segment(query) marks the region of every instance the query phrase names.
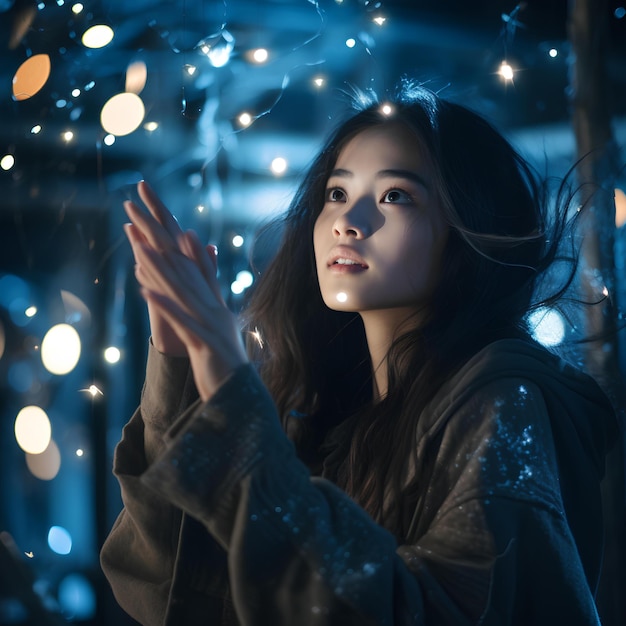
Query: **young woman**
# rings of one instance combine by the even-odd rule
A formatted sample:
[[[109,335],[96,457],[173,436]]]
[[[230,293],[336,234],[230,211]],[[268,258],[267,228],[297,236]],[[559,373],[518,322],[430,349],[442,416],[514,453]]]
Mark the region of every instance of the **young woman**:
[[[372,104],[338,128],[315,160],[284,219],[282,246],[259,282],[245,315],[250,346],[244,350],[237,320],[224,305],[216,277],[216,249],[203,248],[194,232],[183,232],[145,182],[138,187],[149,214],[129,201],[127,233],[136,259],[136,274],[149,308],[152,336],[142,399],[117,448],[114,467],[125,505],[102,550],[102,566],[122,607],[142,624],[343,625],[598,624],[594,599],[603,555],[600,491],[605,452],[616,428],[611,406],[594,382],[531,341],[524,323],[537,282],[554,259],[564,222],[549,233],[540,191],[528,167],[503,138],[480,117],[427,91],[413,89],[393,103],[391,114]]]

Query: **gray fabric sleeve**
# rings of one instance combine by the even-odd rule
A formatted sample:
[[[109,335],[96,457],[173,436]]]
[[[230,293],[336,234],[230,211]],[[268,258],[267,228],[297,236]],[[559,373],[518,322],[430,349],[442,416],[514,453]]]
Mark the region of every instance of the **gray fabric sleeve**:
[[[398,547],[392,535],[372,521],[347,495],[323,479],[312,479],[282,431],[271,399],[251,366],[241,366],[208,404],[190,410],[167,432],[167,452],[141,477],[145,485],[201,521],[228,553],[231,590],[239,618],[244,625],[335,624],[551,624],[555,623],[597,624],[597,617],[558,495],[558,478],[547,415],[539,390],[524,387],[521,403],[519,380],[488,389],[451,418],[436,463],[433,485],[445,490],[428,528],[409,545]],[[528,432],[527,425],[543,424]],[[437,484],[438,473],[446,477]]]

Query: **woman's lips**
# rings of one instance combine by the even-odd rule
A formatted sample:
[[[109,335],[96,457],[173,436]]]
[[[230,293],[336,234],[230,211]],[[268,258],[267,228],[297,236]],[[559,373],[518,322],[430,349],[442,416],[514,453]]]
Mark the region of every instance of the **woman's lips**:
[[[352,259],[348,259],[344,257],[340,257],[332,262],[328,267],[332,273],[345,274],[359,273],[368,269],[367,265],[359,262]]]

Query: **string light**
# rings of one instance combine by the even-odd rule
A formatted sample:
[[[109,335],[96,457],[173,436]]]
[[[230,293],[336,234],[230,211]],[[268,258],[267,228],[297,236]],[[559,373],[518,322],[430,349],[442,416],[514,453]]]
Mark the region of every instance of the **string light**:
[[[197,70],[196,66],[189,64],[184,65],[184,69],[189,76],[193,76]]]
[[[507,61],[503,61],[499,67],[498,74],[506,81],[512,81],[514,76],[514,71],[511,65]]]
[[[130,92],[125,92],[113,96],[106,102],[101,111],[100,119],[102,127],[109,133],[118,136],[124,136],[133,132],[139,127],[143,120],[145,115],[145,107],[142,100],[137,94]]]
[[[149,132],[154,132],[159,126],[158,122],[153,121],[151,121],[144,124],[143,128]]]
[[[372,21],[378,25],[381,26],[385,23],[387,18],[386,18],[382,16],[376,16],[378,17],[374,17]]]
[[[273,159],[273,160],[270,166],[271,171],[276,175],[280,175],[286,172],[288,164],[286,160],[282,157],[277,157]]]
[[[239,248],[243,246],[244,242],[244,238],[240,235],[236,235],[231,239],[232,244],[235,248]]]
[[[116,139],[115,135],[108,133],[110,134],[105,135],[103,141],[105,145],[110,146],[114,144],[116,140]]]
[[[32,454],[39,454],[45,451],[49,444],[51,439],[51,425],[47,414],[42,408],[34,405],[30,405],[22,408],[17,415],[14,426],[15,437],[18,444],[23,451]]]
[[[112,346],[108,346],[104,351],[104,358],[106,362],[110,364],[114,364],[119,362],[121,357],[121,352],[118,347]]]
[[[37,307],[35,306],[29,306],[25,311],[25,315],[29,318],[30,318],[34,317],[37,313]]]
[[[73,13],[77,15],[81,13],[83,11],[84,7],[85,6],[81,3],[75,3],[72,7],[71,9]]]
[[[388,116],[392,114],[393,112],[393,107],[387,103],[382,105],[380,110],[383,115]]]
[[[34,126],[30,129],[31,134],[39,134],[41,131],[42,130],[42,126],[38,124]]]
[[[48,330],[43,339],[41,346],[41,356],[44,367],[50,372],[57,375],[63,375],[68,373],[74,369],[79,360],[81,352],[81,343],[80,338],[76,330],[68,324],[57,324]]]
[[[247,112],[243,112],[239,115],[238,120],[241,126],[246,127],[250,125],[252,121],[252,116]]]
[[[39,92],[45,85],[49,77],[51,69],[51,64],[50,57],[46,54],[36,54],[24,61],[19,67],[14,75],[12,84],[13,98],[17,101],[21,101],[30,98]]]
[[[260,64],[266,62],[269,56],[268,51],[264,48],[259,48],[253,51],[252,56],[253,61]]]
[[[14,165],[15,163],[15,159],[13,155],[9,154],[7,154],[0,159],[0,168],[1,168],[6,171],[10,170]]]
[[[110,26],[103,24],[99,24],[93,26],[86,30],[81,39],[82,44],[86,47],[94,49],[98,49],[104,47],[110,43],[114,36],[114,31]]]
[[[549,56],[552,58],[556,58],[558,55],[558,50],[555,48],[551,48],[548,52]]]
[[[314,85],[319,88],[321,88],[325,83],[325,79],[322,77],[315,77],[313,80]]]
[[[205,206],[206,205],[200,204],[196,206],[196,211],[199,213],[203,213],[205,210]]]
[[[346,40],[345,45],[349,48],[354,48],[356,44],[356,40],[354,38],[350,38]]]
[[[63,140],[67,143],[71,142],[74,138],[74,132],[69,130],[64,132],[63,131],[62,136]]]

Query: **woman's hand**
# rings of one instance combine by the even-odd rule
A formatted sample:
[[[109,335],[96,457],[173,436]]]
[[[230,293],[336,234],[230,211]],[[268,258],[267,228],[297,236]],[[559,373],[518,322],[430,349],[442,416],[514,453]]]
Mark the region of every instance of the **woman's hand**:
[[[175,219],[145,182],[138,184],[138,192],[150,213],[146,213],[130,201],[124,205],[131,222],[125,229],[133,250],[136,262],[136,274],[142,293],[148,304],[153,343],[159,351],[176,356],[189,355],[198,392],[204,401],[208,400],[236,367],[246,362],[247,358],[234,315],[227,308],[222,298],[217,277],[216,249],[212,246],[205,249],[194,231],[181,231]]]

